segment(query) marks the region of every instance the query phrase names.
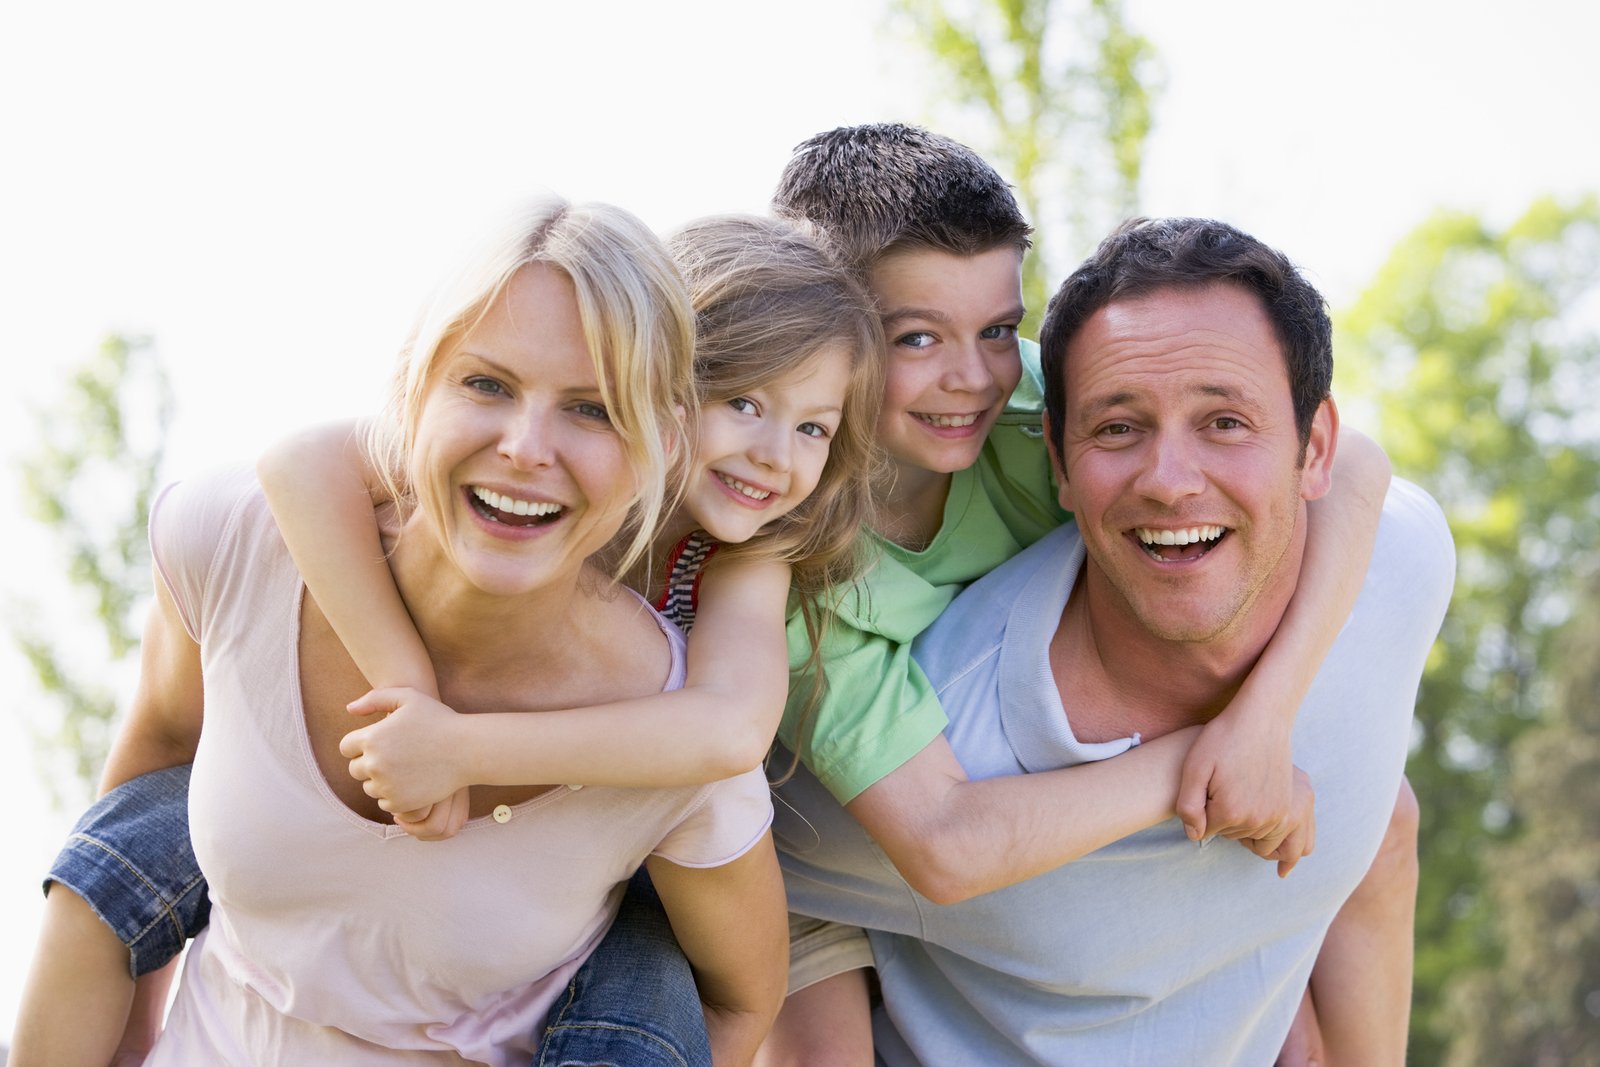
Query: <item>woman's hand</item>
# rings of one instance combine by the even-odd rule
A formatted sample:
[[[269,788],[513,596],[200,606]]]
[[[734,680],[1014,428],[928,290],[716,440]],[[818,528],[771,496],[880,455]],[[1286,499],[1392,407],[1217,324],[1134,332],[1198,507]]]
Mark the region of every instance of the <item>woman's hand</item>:
[[[461,716],[445,705],[420,691],[399,687],[373,690],[347,706],[352,715],[383,715],[376,722],[347,734],[340,742],[340,753],[350,760],[350,773],[383,810],[395,815],[397,824],[419,838],[434,840],[452,836],[467,819],[467,771],[453,758],[460,752],[459,728]]]

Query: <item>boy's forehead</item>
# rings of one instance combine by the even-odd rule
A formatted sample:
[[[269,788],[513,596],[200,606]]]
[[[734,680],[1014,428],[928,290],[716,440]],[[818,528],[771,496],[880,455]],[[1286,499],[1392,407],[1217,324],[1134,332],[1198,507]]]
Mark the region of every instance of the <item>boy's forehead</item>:
[[[1021,249],[1004,246],[967,255],[925,246],[895,249],[879,257],[870,274],[869,285],[885,319],[899,315],[938,313],[975,301],[996,306],[990,310],[998,313],[1021,307]]]

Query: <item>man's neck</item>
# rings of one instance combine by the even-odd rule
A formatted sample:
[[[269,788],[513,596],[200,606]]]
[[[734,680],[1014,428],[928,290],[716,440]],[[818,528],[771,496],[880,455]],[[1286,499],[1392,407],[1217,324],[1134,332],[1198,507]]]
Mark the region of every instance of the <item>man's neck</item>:
[[[1101,602],[1086,573],[1080,572],[1050,645],[1051,668],[1075,737],[1084,742],[1114,740],[1137,733],[1146,740],[1190,726],[1207,723],[1227,706],[1255,664],[1276,628],[1260,626],[1250,633],[1230,634],[1208,642],[1172,642],[1153,636],[1133,618]]]

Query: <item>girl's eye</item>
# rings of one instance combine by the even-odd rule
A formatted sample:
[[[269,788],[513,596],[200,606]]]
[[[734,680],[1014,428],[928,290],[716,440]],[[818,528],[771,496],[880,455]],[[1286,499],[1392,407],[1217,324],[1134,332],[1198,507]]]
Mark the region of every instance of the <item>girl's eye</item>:
[[[491,396],[497,396],[506,394],[506,388],[502,383],[493,378],[480,375],[473,375],[463,380],[463,384],[471,390]]]
[[[758,409],[756,403],[745,396],[731,398],[728,403],[734,410],[743,414],[758,414]]]
[[[980,337],[985,340],[1003,340],[1014,339],[1017,334],[1017,326],[1013,324],[998,324],[987,327],[981,332]]]
[[[583,417],[609,422],[609,413],[603,405],[589,401],[581,401],[574,405],[573,410]]]
[[[797,427],[799,432],[809,437],[825,439],[829,437],[830,433],[827,427],[814,422],[806,422]]]
[[[932,333],[921,331],[914,331],[900,336],[895,341],[895,345],[917,349],[925,348],[932,345],[936,339]]]

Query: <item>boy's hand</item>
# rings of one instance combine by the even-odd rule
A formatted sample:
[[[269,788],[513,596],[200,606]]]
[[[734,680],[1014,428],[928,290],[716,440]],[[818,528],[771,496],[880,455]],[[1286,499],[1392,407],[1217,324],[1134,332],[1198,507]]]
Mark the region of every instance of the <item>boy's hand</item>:
[[[396,823],[417,836],[432,839],[451,836],[465,820],[467,783],[463,769],[452,760],[461,747],[457,731],[462,718],[447,706],[421,692],[406,688],[375,689],[347,706],[352,715],[386,714],[379,720],[346,735],[340,742],[340,753],[350,760],[350,773],[385,812],[401,814]]]
[[[1288,829],[1284,835],[1265,838],[1238,837],[1240,843],[1261,858],[1277,861],[1277,873],[1280,878],[1286,877],[1299,860],[1313,851],[1315,838],[1314,795],[1309,776],[1296,766],[1293,770],[1294,782],[1294,803],[1287,821]]]
[[[1190,838],[1197,841],[1213,836],[1270,841],[1274,849],[1293,829],[1290,819],[1297,798],[1288,729],[1259,716],[1253,721],[1241,717],[1232,706],[1203,727],[1184,761],[1176,808]]]

